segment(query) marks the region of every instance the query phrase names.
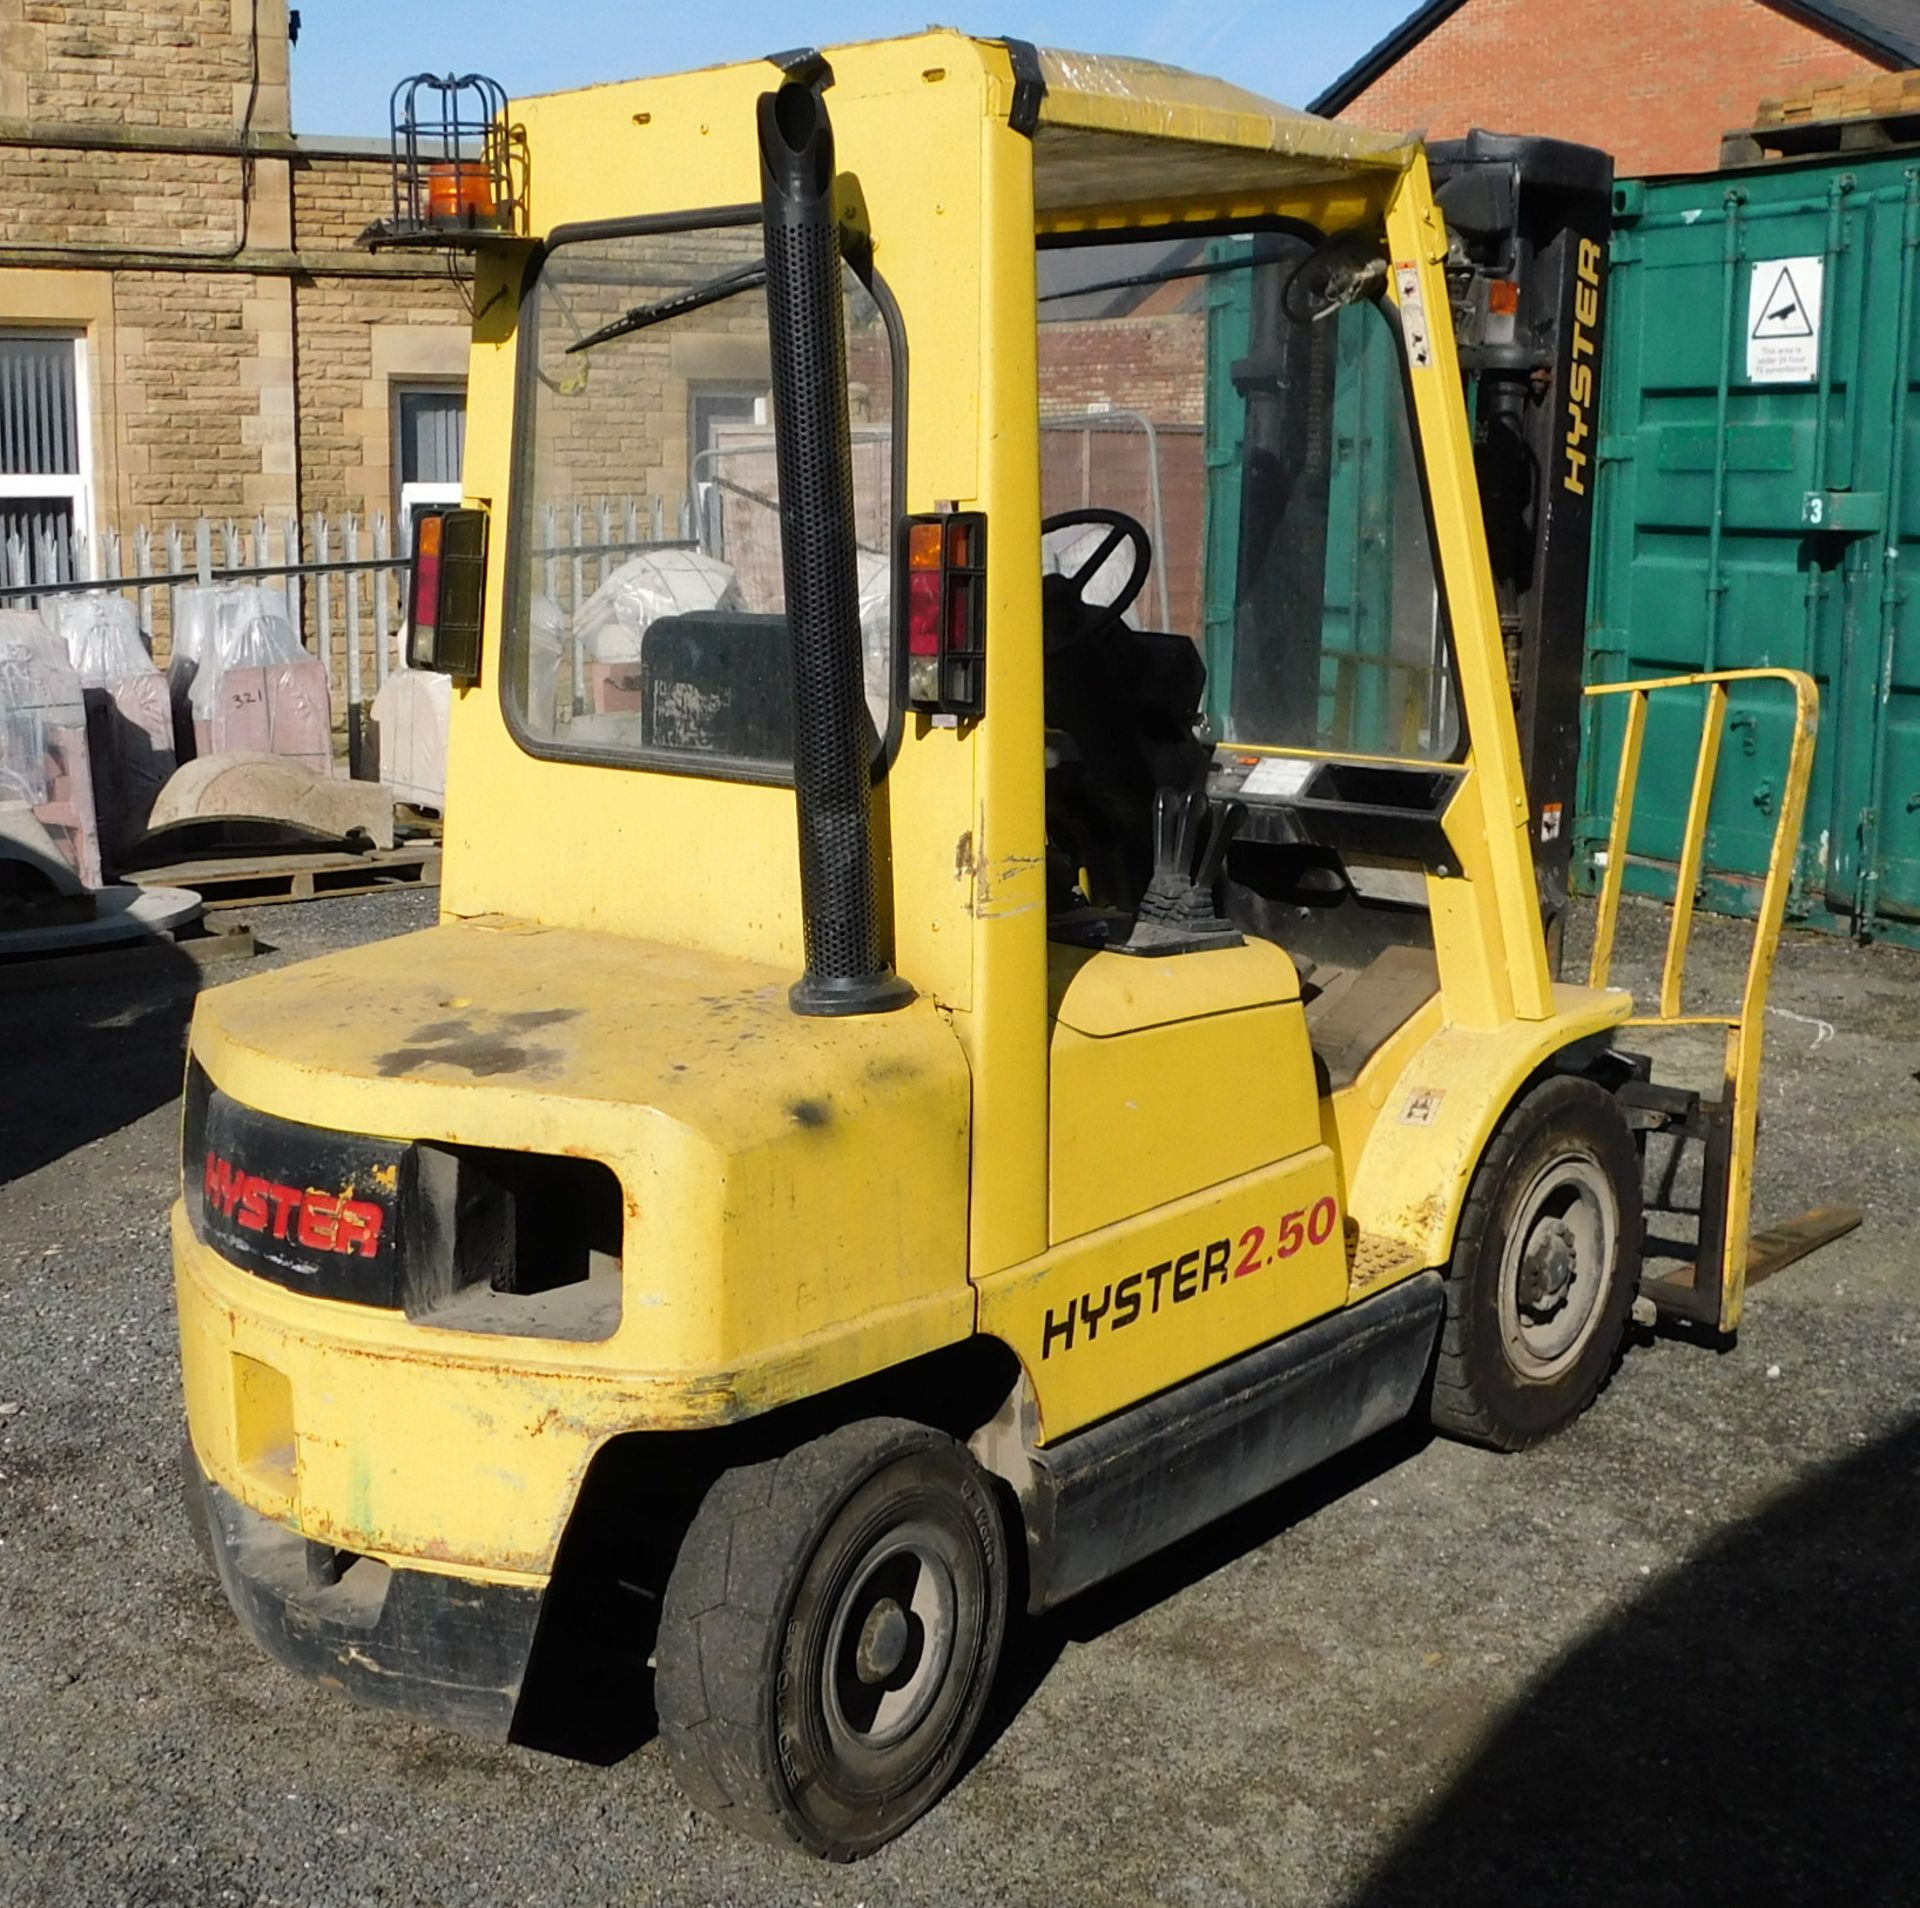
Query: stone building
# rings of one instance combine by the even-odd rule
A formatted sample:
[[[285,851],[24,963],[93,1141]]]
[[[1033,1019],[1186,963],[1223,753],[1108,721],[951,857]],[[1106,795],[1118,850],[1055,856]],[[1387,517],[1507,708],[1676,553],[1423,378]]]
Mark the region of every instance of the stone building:
[[[1571,139],[1610,151],[1621,175],[1709,171],[1719,165],[1721,133],[1752,125],[1761,100],[1920,65],[1920,5],[1910,0],[1428,0],[1310,103],[1310,110],[1357,124],[1423,130],[1433,139],[1456,137],[1473,126]]]
[[[292,136],[289,103],[289,15],[286,0],[0,0],[0,533],[33,522],[92,529],[185,519],[393,511],[405,480],[456,477],[463,434],[468,315],[465,286],[443,254],[367,254],[352,241],[391,200],[385,143]]]

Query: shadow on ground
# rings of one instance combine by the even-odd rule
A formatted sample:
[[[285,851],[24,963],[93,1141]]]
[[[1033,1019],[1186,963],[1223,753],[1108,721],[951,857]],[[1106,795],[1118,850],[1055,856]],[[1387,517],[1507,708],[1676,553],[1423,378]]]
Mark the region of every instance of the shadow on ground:
[[[137,1120],[179,1095],[186,1035],[197,990],[206,977],[196,963],[167,944],[151,943],[134,950],[103,949],[99,957],[109,968],[100,978],[48,985],[11,967],[0,967],[0,1186],[8,1185]]]
[[[656,1732],[650,1659],[659,1616],[658,1597],[640,1584],[664,1580],[659,1545],[669,1561],[693,1501],[643,1531],[624,1511],[637,1488],[617,1461],[591,1473],[560,1558],[513,1731],[519,1743],[598,1765],[616,1764],[642,1747]],[[1409,1419],[1039,1619],[1022,1617],[1025,1593],[1017,1550],[1009,1631],[991,1702],[966,1759],[969,1769],[988,1753],[1041,1688],[1070,1645],[1092,1642],[1206,1578],[1416,1454],[1433,1440],[1429,1428]]]
[[[1715,1541],[1565,1658],[1497,1729],[1471,1765],[1348,1900],[1347,1908],[1553,1902],[1557,1908],[1699,1902],[1905,1904],[1920,1898],[1920,1637],[1915,1584],[1920,1575],[1920,1419],[1822,1474]]]
[[[1260,1548],[1340,1499],[1368,1485],[1425,1449],[1435,1435],[1423,1420],[1409,1419],[1380,1433],[1043,1616],[1012,1622],[994,1696],[968,1762],[976,1762],[988,1751],[1040,1689],[1069,1646],[1094,1642]]]

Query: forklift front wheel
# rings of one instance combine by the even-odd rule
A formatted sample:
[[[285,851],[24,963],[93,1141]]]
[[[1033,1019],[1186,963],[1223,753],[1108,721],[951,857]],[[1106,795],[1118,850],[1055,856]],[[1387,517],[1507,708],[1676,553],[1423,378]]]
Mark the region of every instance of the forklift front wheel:
[[[843,1427],[775,1459],[725,1472],[708,1493],[687,1535],[667,1586],[657,1644],[656,1701],[661,1735],[683,1789],[696,1804],[762,1839],[794,1842],[828,1860],[853,1860],[891,1840],[937,1800],[955,1774],[990,1694],[1006,1619],[1008,1571],[1004,1525],[987,1480],[962,1446],[938,1431],[903,1420],[869,1419]]]
[[[1609,1378],[1622,1343],[1641,1259],[1642,1211],[1639,1159],[1629,1130],[1612,1096],[1590,1080],[1559,1076],[1532,1090],[1509,1112],[1475,1171],[1447,1279],[1447,1313],[1432,1386],[1431,1419],[1443,1432],[1493,1448],[1515,1452],[1543,1439],[1587,1409]]]

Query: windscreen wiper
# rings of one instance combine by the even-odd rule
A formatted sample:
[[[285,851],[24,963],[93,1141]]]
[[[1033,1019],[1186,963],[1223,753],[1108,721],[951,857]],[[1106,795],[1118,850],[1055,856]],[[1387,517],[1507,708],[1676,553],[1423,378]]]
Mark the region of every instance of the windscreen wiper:
[[[662,299],[634,307],[624,315],[566,347],[566,355],[578,353],[668,320],[703,308],[741,292],[763,285],[767,277],[764,259],[755,260],[708,281]]]
[[[1250,254],[1232,259],[1195,261],[1038,294],[1037,303],[1055,302],[1118,290],[1161,285],[1185,279],[1209,276],[1275,262],[1268,258]]]

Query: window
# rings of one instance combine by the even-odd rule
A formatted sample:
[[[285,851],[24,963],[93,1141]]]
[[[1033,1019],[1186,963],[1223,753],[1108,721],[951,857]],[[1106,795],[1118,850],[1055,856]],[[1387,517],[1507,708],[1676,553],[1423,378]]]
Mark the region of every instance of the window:
[[[763,386],[730,387],[712,384],[692,387],[689,398],[689,475],[694,529],[706,545],[720,548],[725,544],[729,477],[742,460],[765,459],[771,444],[771,392]]]
[[[410,550],[420,513],[435,507],[460,505],[463,496],[462,475],[466,429],[466,394],[464,386],[403,385],[392,388],[398,516],[403,547]]]
[[[523,309],[505,690],[510,714],[528,746],[638,765],[766,780],[791,774],[791,706],[766,307],[757,219],[750,224],[584,238],[554,246]],[[844,276],[856,511],[856,553],[868,708],[879,738],[891,727],[893,668],[891,589],[895,460],[892,339],[879,305],[849,270]],[[601,340],[594,334],[641,309],[644,321]]]
[[[1220,739],[1230,743],[1364,755],[1450,758],[1459,748],[1458,712],[1395,322],[1375,298],[1307,309],[1314,235],[1295,228],[1202,238],[1126,239],[1044,250],[1039,261],[1043,506],[1048,515],[1090,506],[1121,510],[1141,522],[1152,540],[1152,568],[1127,620],[1202,642],[1209,672],[1207,703]],[[1055,544],[1097,528],[1049,535],[1046,561],[1070,568],[1076,551]],[[1125,548],[1109,560],[1117,588],[1129,559]]]
[[[690,448],[697,479],[705,475],[701,459],[720,448],[730,428],[750,427],[764,430],[769,422],[770,396],[765,390],[752,387],[695,386],[690,393]]]
[[[395,390],[395,417],[398,446],[397,468],[401,485],[428,484],[458,488],[461,479],[466,429],[467,396],[464,387],[436,387],[405,385]]]
[[[0,548],[18,539],[35,580],[64,580],[69,574],[71,542],[91,532],[91,449],[83,340],[69,334],[0,331]]]

